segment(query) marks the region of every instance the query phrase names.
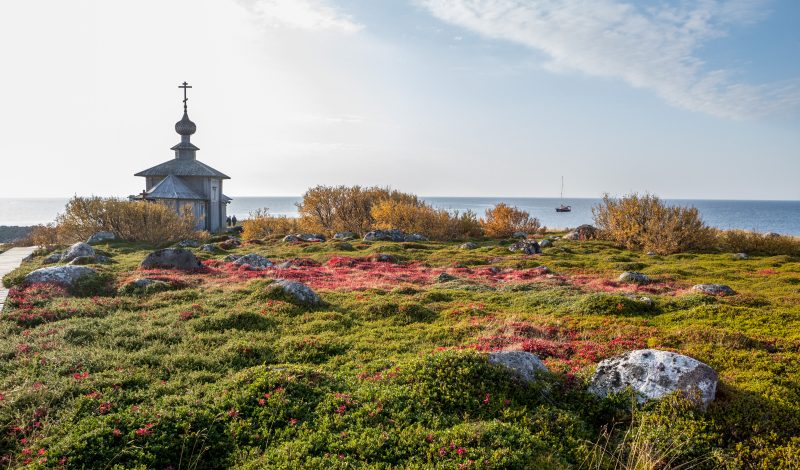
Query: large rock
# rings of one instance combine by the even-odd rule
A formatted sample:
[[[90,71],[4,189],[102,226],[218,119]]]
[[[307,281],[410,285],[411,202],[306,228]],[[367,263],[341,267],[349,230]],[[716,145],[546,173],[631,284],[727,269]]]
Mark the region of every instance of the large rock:
[[[390,230],[376,230],[368,232],[364,237],[364,241],[382,241],[401,242],[406,241],[407,235],[402,231],[398,229],[392,229]]]
[[[303,241],[308,242],[322,242],[326,241],[326,237],[322,234],[306,233],[298,233],[296,234],[290,234],[284,237],[283,240],[285,242],[299,242]]]
[[[539,243],[541,248],[544,248],[553,246],[553,243],[551,239],[544,239]]]
[[[706,294],[711,295],[719,296],[723,296],[734,295],[735,293],[733,289],[726,285],[716,284],[699,284],[693,286],[692,290]]]
[[[107,231],[102,231],[94,234],[90,236],[86,243],[90,244],[103,242],[105,241],[117,239],[114,233]]]
[[[61,257],[61,262],[67,262],[71,261],[76,258],[81,257],[95,257],[96,254],[94,249],[88,244],[83,242],[78,242],[69,247],[65,253]]]
[[[547,368],[537,356],[531,353],[523,351],[500,351],[489,353],[489,362],[503,366],[509,369],[524,381],[531,382],[536,380],[536,375],[541,372],[548,372]]]
[[[66,266],[60,266],[41,268],[33,271],[27,275],[24,280],[25,284],[44,283],[49,283],[58,284],[67,287],[72,287],[76,281],[84,277],[98,274],[94,269],[83,266],[78,266],[68,265]]]
[[[272,283],[268,286],[269,294],[273,297],[284,299],[298,305],[310,307],[318,306],[323,303],[320,297],[312,289],[301,282],[281,279]]]
[[[231,261],[235,264],[241,266],[246,265],[252,268],[257,269],[262,269],[269,268],[275,265],[268,259],[264,257],[257,254],[248,254],[241,256],[237,256]]]
[[[598,232],[596,228],[588,224],[584,224],[579,226],[572,231],[566,234],[563,238],[570,240],[588,240],[596,238]]]
[[[541,253],[541,249],[539,244],[533,240],[523,240],[513,244],[509,246],[509,250],[513,252],[517,252],[518,251],[526,255],[537,254]]]
[[[64,254],[59,252],[55,252],[46,256],[42,261],[43,264],[51,264],[58,263],[63,255]]]
[[[672,352],[650,349],[632,351],[600,362],[590,384],[589,391],[603,397],[624,391],[629,387],[634,391],[640,404],[650,399],[658,399],[677,391],[683,391],[691,398],[696,398],[704,410],[714,400],[718,378],[717,373],[709,366],[693,358]]]
[[[650,283],[650,278],[646,275],[641,273],[635,272],[628,272],[626,271],[621,274],[618,279],[618,282],[624,283],[645,284]]]
[[[419,233],[414,233],[406,235],[405,240],[406,241],[412,242],[429,241],[428,237],[423,234]]]
[[[478,248],[478,246],[476,243],[472,242],[467,242],[461,245],[460,244],[460,249],[465,250],[472,250]]]
[[[140,264],[140,269],[166,268],[170,269],[189,270],[199,269],[203,267],[199,260],[192,252],[182,248],[166,248],[149,253]]]

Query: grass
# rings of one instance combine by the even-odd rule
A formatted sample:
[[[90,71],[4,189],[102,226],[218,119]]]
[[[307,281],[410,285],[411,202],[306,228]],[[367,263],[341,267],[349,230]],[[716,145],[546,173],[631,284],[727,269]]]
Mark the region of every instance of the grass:
[[[796,468],[800,463],[800,258],[788,256],[758,256],[736,261],[729,253],[650,256],[597,241],[558,241],[538,256],[509,253],[506,240],[485,240],[474,250],[460,250],[457,243],[268,243],[247,245],[213,255],[197,252],[207,267],[200,272],[137,271],[150,246],[113,241],[99,246],[114,262],[96,266],[103,274],[95,284],[84,285],[80,296],[44,286],[13,290],[0,322],[0,464],[10,467],[119,468],[344,468],[348,467],[535,468]],[[647,346],[685,353],[714,367],[721,379],[716,400],[704,415],[675,398],[632,408],[629,396],[600,400],[584,392],[596,363],[606,357]],[[553,373],[534,385],[524,385],[486,361],[485,350],[517,347],[541,356]],[[298,280],[314,288],[327,304],[310,309],[270,298],[265,280],[275,277]],[[256,272],[221,261],[230,254],[259,253],[277,262],[293,260],[302,267]],[[738,294],[716,298],[691,293],[690,286],[700,283],[728,283]],[[162,280],[164,288],[110,294],[130,280],[145,276]],[[655,282],[642,286],[616,283],[617,275],[630,268],[648,275]],[[5,278],[11,284],[42,263],[39,256]],[[377,261],[376,254],[391,254],[397,263]],[[652,306],[634,299],[651,297]],[[445,271],[455,279],[437,279]]]

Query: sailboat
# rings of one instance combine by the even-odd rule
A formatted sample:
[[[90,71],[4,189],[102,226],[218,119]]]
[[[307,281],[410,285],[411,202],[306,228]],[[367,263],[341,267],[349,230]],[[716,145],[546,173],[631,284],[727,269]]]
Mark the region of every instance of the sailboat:
[[[571,206],[563,204],[563,192],[564,182],[564,178],[562,175],[561,196],[561,202],[560,206],[556,208],[556,212],[571,212]]]

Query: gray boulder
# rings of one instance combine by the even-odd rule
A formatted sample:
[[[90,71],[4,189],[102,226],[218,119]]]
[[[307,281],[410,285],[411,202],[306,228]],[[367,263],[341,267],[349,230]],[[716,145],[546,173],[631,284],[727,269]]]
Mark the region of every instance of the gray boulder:
[[[304,233],[298,233],[296,234],[290,234],[284,237],[283,240],[285,242],[298,242],[302,241],[309,242],[322,242],[326,241],[326,237],[322,234]]]
[[[192,252],[182,248],[166,248],[149,253],[140,264],[140,269],[148,269],[163,268],[185,270],[190,270],[199,269],[203,267],[199,260]]]
[[[552,240],[549,239],[545,239],[540,242],[539,243],[539,244],[541,248],[545,248],[553,246],[553,244]]]
[[[451,281],[456,279],[456,277],[444,272],[437,276],[436,281],[440,283]]]
[[[624,283],[645,284],[650,283],[650,278],[646,275],[641,273],[635,272],[628,272],[626,271],[621,274],[618,279],[618,282]]]
[[[398,229],[392,229],[390,230],[376,230],[368,232],[364,237],[364,241],[382,241],[401,242],[406,241],[406,234],[402,231]]]
[[[418,233],[411,233],[413,234],[409,234],[405,237],[405,241],[413,242],[428,241],[429,239],[424,234]]]
[[[206,252],[209,253],[214,253],[218,251],[218,250],[215,245],[211,244],[205,244],[200,247],[200,251]]]
[[[548,368],[544,364],[537,356],[531,353],[523,351],[499,351],[489,353],[489,363],[496,364],[505,367],[526,382],[532,382],[536,380],[536,375],[541,372],[548,372]]]
[[[716,284],[699,284],[693,286],[692,290],[709,295],[722,296],[734,295],[735,293],[733,289],[726,285]]]
[[[512,238],[520,238],[524,239],[528,237],[528,234],[524,232],[518,231],[519,232],[515,232],[512,234]]]
[[[335,234],[333,238],[337,240],[348,240],[353,239],[357,237],[357,234],[353,232],[347,231],[345,232],[339,232]]]
[[[96,255],[95,251],[89,244],[82,242],[78,242],[69,247],[65,253],[61,257],[61,262],[69,262],[76,258],[81,257],[93,257]]]
[[[736,253],[733,255],[733,259],[738,260],[745,260],[749,259],[749,256],[745,253]]]
[[[322,305],[322,300],[311,288],[301,282],[281,279],[278,279],[267,287],[271,290],[271,294],[280,298],[288,299],[289,301],[298,305],[310,307]]]
[[[247,265],[255,269],[262,269],[269,268],[275,265],[268,259],[264,257],[257,254],[248,254],[241,256],[237,256],[233,259],[233,263],[240,266]]]
[[[200,247],[200,243],[195,240],[187,239],[181,241],[177,243],[177,246],[185,248],[189,247],[194,248]]]
[[[590,384],[589,391],[601,397],[624,391],[629,387],[635,392],[638,402],[642,403],[650,399],[659,399],[674,392],[683,391],[690,397],[698,399],[703,410],[714,400],[718,378],[717,373],[709,366],[693,358],[672,352],[650,349],[632,351],[600,362]]]
[[[588,240],[596,238],[598,230],[594,227],[585,223],[584,225],[579,226],[572,231],[566,234],[563,238],[570,240]]]
[[[516,252],[520,252],[527,255],[537,254],[541,253],[541,249],[539,244],[533,240],[523,240],[513,244],[509,246],[509,251]]]
[[[59,252],[54,252],[45,257],[42,262],[44,264],[52,264],[57,263],[60,261],[63,254]]]
[[[476,243],[472,242],[467,242],[461,245],[460,244],[460,249],[465,250],[472,250],[478,248],[478,246]]]
[[[104,241],[113,240],[117,238],[114,233],[106,231],[102,231],[96,233],[89,237],[86,243],[90,244],[103,242]]]
[[[41,268],[33,271],[27,275],[24,280],[25,284],[46,283],[58,284],[67,287],[72,287],[76,281],[84,277],[98,274],[94,269],[83,266],[66,265],[68,266],[60,266]]]

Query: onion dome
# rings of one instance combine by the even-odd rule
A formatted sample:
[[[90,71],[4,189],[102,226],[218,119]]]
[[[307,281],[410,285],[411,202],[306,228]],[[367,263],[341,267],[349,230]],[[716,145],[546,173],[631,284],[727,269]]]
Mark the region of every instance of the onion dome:
[[[178,134],[182,136],[190,136],[196,132],[196,124],[190,120],[185,109],[182,119],[175,124],[175,129]]]

